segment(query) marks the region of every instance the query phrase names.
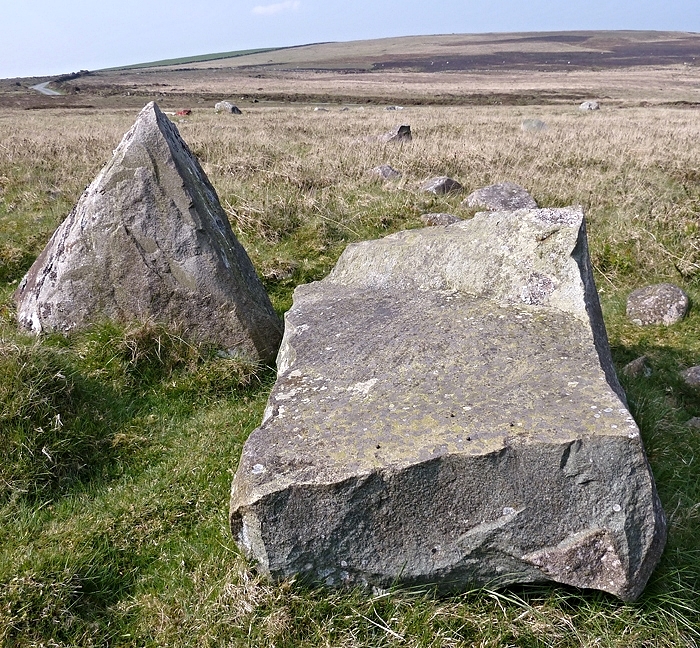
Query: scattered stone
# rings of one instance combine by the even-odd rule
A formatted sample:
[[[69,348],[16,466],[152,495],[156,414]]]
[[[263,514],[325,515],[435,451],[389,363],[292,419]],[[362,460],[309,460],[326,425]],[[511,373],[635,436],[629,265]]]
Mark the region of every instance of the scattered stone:
[[[403,175],[391,166],[387,164],[383,164],[373,168],[368,172],[373,176],[379,178],[383,180],[394,180],[399,178]]]
[[[462,204],[469,207],[486,209],[490,211],[508,211],[522,208],[529,209],[533,209],[537,208],[537,204],[527,190],[517,184],[510,182],[505,182],[488,186],[477,190],[472,193],[464,200]]]
[[[607,591],[628,601],[639,596],[662,552],[666,534],[665,520],[639,434],[614,371],[590,263],[580,208],[503,212],[497,219],[485,212],[446,228],[424,228],[348,246],[328,278],[296,288],[278,359],[278,375],[262,423],[246,441],[232,487],[230,527],[241,548],[269,575],[335,585],[373,587],[437,585],[444,590],[548,581]]]
[[[403,110],[403,107],[401,106],[387,106],[384,110],[391,111]]]
[[[453,214],[445,213],[428,213],[421,215],[421,219],[427,226],[445,226],[453,224],[462,220]]]
[[[697,429],[700,428],[700,417],[693,417],[687,421],[686,425],[689,427]]]
[[[341,108],[340,109],[341,112],[349,111],[349,107],[345,106]]]
[[[215,191],[198,162],[178,133],[177,128],[152,101],[144,108],[115,151],[112,160],[101,170],[23,279],[15,293],[19,325],[32,332],[71,331],[105,319],[120,321],[155,321],[179,328],[187,339],[214,343],[230,355],[240,355],[269,362],[274,361],[283,328],[247,255],[233,233]]]
[[[243,113],[238,107],[231,103],[227,101],[218,102],[215,106],[215,112],[222,112],[239,115]]]
[[[453,179],[446,176],[439,176],[426,180],[421,186],[421,191],[442,195],[457,192],[462,190],[462,185]]]
[[[700,366],[693,366],[681,372],[681,376],[684,381],[688,386],[696,388],[700,387]]]
[[[579,105],[579,110],[584,111],[595,111],[600,109],[600,104],[596,101],[585,101]]]
[[[387,133],[379,137],[379,140],[385,142],[396,142],[401,143],[411,141],[412,137],[410,125],[399,125]]]
[[[524,131],[534,132],[546,130],[548,125],[543,121],[538,119],[524,119],[521,124],[521,129]]]
[[[318,107],[314,107],[314,111],[319,112],[328,112],[328,109],[324,107],[320,107],[316,106]]]
[[[625,365],[622,370],[622,372],[626,377],[635,378],[643,376],[647,377],[651,375],[652,371],[650,367],[646,364],[647,356],[642,356]]]
[[[687,312],[689,304],[689,298],[683,290],[671,284],[663,283],[644,287],[634,291],[628,296],[626,312],[632,322],[640,326],[658,324],[669,326],[678,322],[684,318]]]

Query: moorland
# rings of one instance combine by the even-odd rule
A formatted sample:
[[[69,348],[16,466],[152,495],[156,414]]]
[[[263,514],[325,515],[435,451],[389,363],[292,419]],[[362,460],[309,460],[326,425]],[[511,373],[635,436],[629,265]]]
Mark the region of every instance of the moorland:
[[[700,35],[657,32],[571,32],[567,33],[458,35],[310,45],[206,60],[201,57],[49,78],[0,80],[0,641],[8,646],[693,646],[700,644],[700,470],[700,431],[688,422],[700,415],[700,395],[680,379],[679,372],[700,362]],[[447,211],[467,219],[475,212],[460,205],[464,195],[437,196],[420,192],[420,182],[433,175],[450,175],[470,190],[507,179],[525,186],[541,206],[582,205],[586,214],[591,256],[615,362],[643,437],[669,523],[669,540],[664,556],[640,601],[625,604],[603,593],[551,586],[482,589],[445,597],[430,590],[326,591],[291,582],[267,583],[240,554],[227,527],[228,492],[244,440],[260,421],[275,370],[220,357],[154,322],[102,323],[79,333],[31,338],[17,330],[12,295],[18,282],[147,102],[154,99],[169,113],[187,107],[192,113],[171,118],[211,179],[234,230],[248,252],[280,315],[290,306],[294,286],[326,276],[346,244],[421,225],[420,214]],[[664,280],[682,287],[692,299],[690,314],[674,327],[636,327],[625,316],[625,300],[631,289]],[[374,138],[401,122],[412,125],[413,141],[396,147]],[[398,181],[378,183],[366,171],[384,162],[403,172]],[[625,377],[620,369],[643,354],[652,373]],[[238,104],[243,115],[215,114],[213,105],[224,98]],[[541,119],[547,128],[533,133],[520,128],[524,119]],[[47,80],[60,96],[43,96],[30,87]],[[599,100],[599,111],[578,111],[583,100]]]

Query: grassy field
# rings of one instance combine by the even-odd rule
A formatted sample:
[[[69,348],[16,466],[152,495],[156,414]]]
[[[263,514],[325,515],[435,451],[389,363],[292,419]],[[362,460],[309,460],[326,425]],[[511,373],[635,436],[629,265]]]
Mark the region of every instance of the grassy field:
[[[624,318],[625,299],[631,289],[656,281],[670,281],[686,289],[696,306],[700,293],[700,121],[697,109],[662,106],[606,107],[598,113],[581,114],[574,105],[410,107],[399,113],[372,106],[316,113],[306,105],[249,105],[242,117],[215,115],[209,106],[177,121],[181,134],[202,162],[233,225],[281,314],[289,306],[295,285],[324,277],[348,243],[420,225],[420,214],[436,210],[470,218],[473,212],[459,205],[464,196],[439,197],[420,193],[418,184],[430,175],[450,175],[470,190],[506,179],[525,185],[541,206],[583,205],[587,215],[591,252],[617,369],[644,353],[653,372],[648,377],[622,378],[642,433],[669,522],[669,543],[642,599],[627,605],[605,594],[555,586],[473,591],[445,598],[428,591],[332,592],[261,580],[238,552],[227,527],[228,493],[243,442],[260,420],[275,372],[219,358],[155,324],[101,325],[67,338],[53,334],[36,341],[16,331],[11,295],[21,277],[136,117],[135,109],[8,111],[0,113],[0,610],[0,646],[485,646],[697,646],[700,642],[700,475],[694,455],[700,455],[700,431],[686,422],[700,413],[700,397],[681,382],[677,372],[700,362],[700,313],[695,306],[683,322],[673,327],[636,328]],[[398,147],[366,140],[400,122],[411,124],[415,141]],[[371,179],[366,170],[387,162],[404,173],[400,181],[383,185]],[[536,134],[520,130],[524,118],[544,119],[549,128]]]

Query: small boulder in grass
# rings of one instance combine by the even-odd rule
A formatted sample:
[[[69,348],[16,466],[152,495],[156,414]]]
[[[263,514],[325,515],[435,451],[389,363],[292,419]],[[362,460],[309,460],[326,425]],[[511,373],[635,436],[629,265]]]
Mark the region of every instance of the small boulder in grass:
[[[527,209],[537,209],[537,203],[525,188],[512,182],[505,182],[483,187],[473,192],[464,200],[463,205],[468,207],[481,208],[491,211],[506,211],[524,208]]]
[[[243,113],[238,107],[231,103],[227,101],[218,102],[215,106],[215,111],[218,113],[222,112],[231,114],[235,114],[239,115]]]
[[[668,326],[675,324],[684,318],[689,306],[689,298],[683,290],[671,284],[662,283],[644,287],[634,291],[628,296],[626,311],[628,317],[634,323],[641,326],[662,324]]]
[[[651,368],[646,363],[646,356],[642,356],[626,364],[622,370],[623,375],[631,378],[635,378],[643,376],[647,377],[651,375]]]
[[[596,101],[585,101],[579,105],[579,110],[584,111],[595,111],[600,109],[600,104]]]
[[[369,174],[374,177],[378,179],[385,180],[394,180],[398,179],[403,175],[399,171],[395,169],[391,166],[387,164],[383,164],[370,169]]]
[[[399,125],[390,131],[380,136],[378,140],[387,143],[402,143],[412,141],[411,125]]]
[[[462,220],[453,214],[445,213],[428,213],[421,215],[420,220],[428,226],[447,226],[461,221]]]
[[[463,187],[459,182],[447,176],[439,176],[426,180],[421,187],[422,191],[442,195],[461,191]]]
[[[681,372],[681,377],[688,386],[695,388],[700,388],[700,366],[693,366]]]

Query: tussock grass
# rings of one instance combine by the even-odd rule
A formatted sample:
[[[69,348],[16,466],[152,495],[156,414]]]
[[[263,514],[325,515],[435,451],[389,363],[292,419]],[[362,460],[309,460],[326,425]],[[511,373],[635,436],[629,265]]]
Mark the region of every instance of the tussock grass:
[[[677,372],[700,362],[700,317],[695,306],[687,319],[672,328],[632,326],[624,316],[625,298],[630,289],[659,279],[675,282],[699,300],[700,124],[695,110],[664,108],[627,108],[582,115],[573,107],[408,108],[397,114],[374,108],[322,113],[303,107],[258,107],[237,118],[199,110],[177,124],[184,138],[200,158],[232,223],[280,312],[288,308],[295,285],[324,277],[348,243],[420,225],[420,214],[437,210],[469,218],[474,212],[460,205],[466,194],[440,197],[419,192],[420,182],[433,175],[451,175],[469,190],[507,179],[524,185],[542,206],[583,205],[587,215],[591,252],[617,369],[646,354],[652,375],[623,379],[633,413],[640,424],[670,528],[668,548],[644,595],[636,604],[624,604],[604,594],[561,587],[480,590],[446,598],[431,591],[331,592],[263,581],[240,555],[227,528],[229,486],[245,439],[260,420],[274,375],[268,370],[217,357],[213,350],[185,343],[177,332],[149,322],[122,326],[105,323],[66,338],[55,334],[35,341],[16,333],[10,296],[17,282],[133,121],[133,111],[28,113],[8,111],[0,115],[0,644],[10,646],[615,646],[695,646],[700,644],[699,568],[700,486],[697,467],[700,433],[686,422],[700,413],[700,396],[680,382]],[[415,141],[396,146],[368,140],[400,122],[411,124]],[[404,173],[398,182],[378,183],[366,171],[387,162]],[[549,129],[535,134],[520,131],[523,118],[544,119]]]

